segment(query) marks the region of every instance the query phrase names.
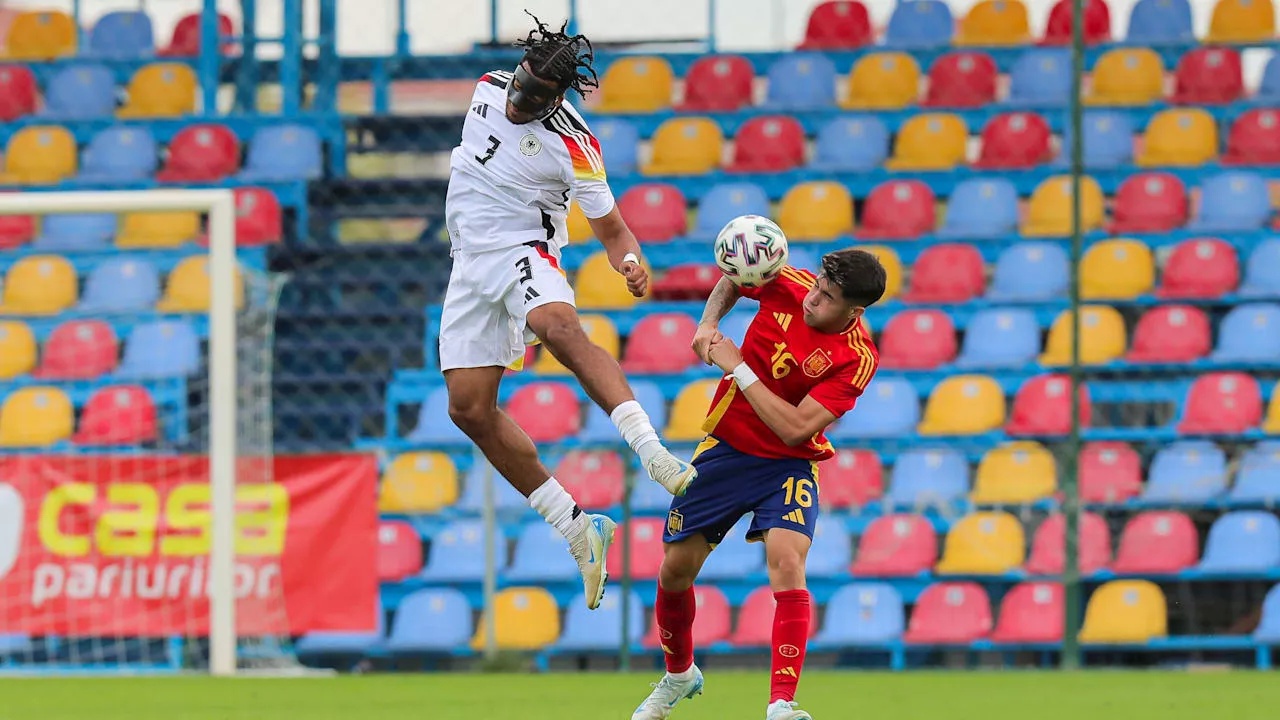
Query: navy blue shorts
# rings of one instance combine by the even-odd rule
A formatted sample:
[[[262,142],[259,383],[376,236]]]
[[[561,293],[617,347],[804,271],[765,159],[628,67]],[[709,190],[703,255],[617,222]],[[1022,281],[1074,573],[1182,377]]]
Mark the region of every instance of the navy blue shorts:
[[[748,542],[760,541],[765,531],[774,528],[793,530],[812,538],[819,511],[816,464],[808,460],[763,458],[745,454],[714,438],[708,438],[699,448],[692,461],[699,475],[685,495],[673,499],[664,532],[664,542],[673,543],[698,534],[703,535],[712,546],[718,545],[737,521],[749,512],[755,513],[747,534]]]

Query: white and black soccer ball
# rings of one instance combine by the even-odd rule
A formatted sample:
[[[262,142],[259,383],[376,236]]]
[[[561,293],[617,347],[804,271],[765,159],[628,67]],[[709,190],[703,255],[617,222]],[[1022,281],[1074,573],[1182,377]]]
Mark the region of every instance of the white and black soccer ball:
[[[788,241],[780,228],[769,219],[758,215],[744,215],[731,220],[717,235],[714,245],[714,255],[716,263],[723,273],[738,286],[753,288],[760,287],[773,280],[788,263],[789,253]]]

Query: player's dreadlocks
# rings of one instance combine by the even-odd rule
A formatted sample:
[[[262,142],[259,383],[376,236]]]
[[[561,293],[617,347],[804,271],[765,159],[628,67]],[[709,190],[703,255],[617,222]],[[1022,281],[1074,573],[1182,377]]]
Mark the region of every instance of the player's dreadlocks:
[[[598,87],[598,76],[592,65],[594,58],[593,48],[588,38],[581,34],[570,36],[565,33],[567,20],[558,31],[553,31],[529,11],[524,11],[533,19],[537,26],[525,39],[516,42],[514,46],[526,48],[523,60],[528,62],[533,73],[539,77],[557,84],[562,92],[571,88],[584,96],[589,92],[588,88]]]

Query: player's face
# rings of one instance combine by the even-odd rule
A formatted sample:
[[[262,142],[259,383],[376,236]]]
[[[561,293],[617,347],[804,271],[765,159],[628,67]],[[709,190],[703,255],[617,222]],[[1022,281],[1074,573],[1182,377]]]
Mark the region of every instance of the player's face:
[[[851,304],[843,298],[840,288],[820,274],[813,288],[809,290],[803,302],[803,310],[804,320],[807,325],[821,332],[837,333],[846,329],[852,321],[862,314],[863,308]]]
[[[514,124],[525,124],[544,117],[560,103],[563,97],[557,86],[538,77],[530,71],[527,63],[521,63],[517,68],[508,89],[506,112],[507,119]]]

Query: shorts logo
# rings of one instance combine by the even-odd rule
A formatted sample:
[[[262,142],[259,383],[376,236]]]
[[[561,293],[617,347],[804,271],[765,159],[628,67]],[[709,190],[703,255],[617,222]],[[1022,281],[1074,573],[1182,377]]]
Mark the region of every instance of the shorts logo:
[[[684,519],[681,513],[676,510],[671,510],[668,515],[667,526],[668,533],[673,535],[682,532]]]
[[[802,526],[806,525],[803,512],[799,509],[796,509],[782,516],[782,519]]]
[[[833,366],[833,362],[828,354],[820,348],[815,350],[804,362],[802,368],[806,375],[813,378],[819,378],[824,374]]]
[[[778,647],[778,651],[781,656],[789,659],[798,657],[800,654],[800,650],[797,646],[789,644],[784,644]]]

